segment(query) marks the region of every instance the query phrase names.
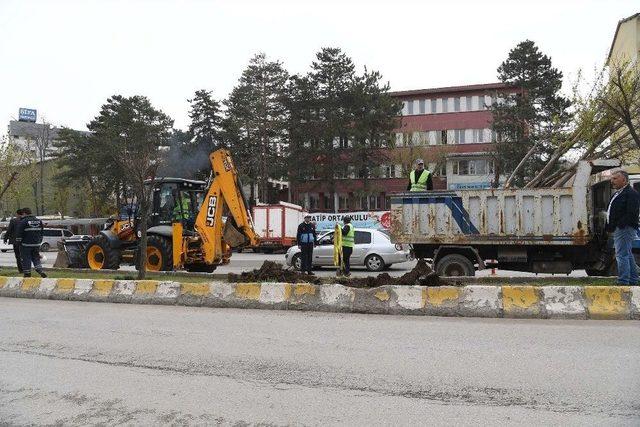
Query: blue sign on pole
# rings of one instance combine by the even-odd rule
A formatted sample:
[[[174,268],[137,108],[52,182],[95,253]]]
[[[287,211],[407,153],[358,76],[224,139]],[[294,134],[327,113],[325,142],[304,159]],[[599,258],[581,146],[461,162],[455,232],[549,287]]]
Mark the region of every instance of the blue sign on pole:
[[[20,108],[19,111],[19,121],[32,122],[36,122],[37,114],[37,110],[33,109],[24,108]]]

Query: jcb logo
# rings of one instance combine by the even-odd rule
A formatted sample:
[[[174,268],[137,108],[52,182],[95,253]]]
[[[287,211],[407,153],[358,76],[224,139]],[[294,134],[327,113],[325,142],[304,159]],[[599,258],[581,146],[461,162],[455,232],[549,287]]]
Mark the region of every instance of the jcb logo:
[[[215,223],[215,216],[217,201],[217,197],[215,196],[210,196],[209,198],[207,210],[206,221],[206,225],[210,227],[213,227]]]

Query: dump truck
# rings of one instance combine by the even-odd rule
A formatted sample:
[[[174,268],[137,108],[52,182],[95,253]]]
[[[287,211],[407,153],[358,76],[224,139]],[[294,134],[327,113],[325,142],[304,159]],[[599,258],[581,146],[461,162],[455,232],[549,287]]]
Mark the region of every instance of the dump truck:
[[[260,246],[253,249],[266,253],[272,253],[277,250],[286,250],[296,244],[297,232],[298,226],[303,220],[305,214],[301,206],[281,201],[277,204],[266,205],[268,204],[253,206],[253,217],[256,230],[260,237]]]
[[[525,272],[566,274],[578,269],[585,269],[588,275],[601,276],[614,275],[616,267],[612,242],[605,229],[607,207],[612,192],[606,172],[621,165],[618,160],[579,161],[575,176],[568,186],[559,188],[449,190],[445,191],[404,192],[391,195],[391,234],[393,243],[410,244],[416,258],[432,259],[435,271],[441,276],[474,276],[476,270],[491,267]],[[638,245],[634,244],[634,254],[639,262]]]
[[[140,237],[139,219],[135,205],[131,203],[123,207],[117,215],[109,220],[100,234],[89,240],[78,239],[64,242],[62,258],[66,257],[68,266],[96,269],[118,269],[121,264],[135,265],[144,260],[148,271],[167,271],[184,269],[188,271],[211,272],[219,265],[228,263],[233,249],[259,245],[259,238],[255,231],[251,216],[237,176],[237,172],[228,150],[220,149],[209,155],[212,170],[209,182],[177,178],[155,178],[144,183],[152,188],[152,209],[148,220],[146,256],[140,257],[138,253]]]

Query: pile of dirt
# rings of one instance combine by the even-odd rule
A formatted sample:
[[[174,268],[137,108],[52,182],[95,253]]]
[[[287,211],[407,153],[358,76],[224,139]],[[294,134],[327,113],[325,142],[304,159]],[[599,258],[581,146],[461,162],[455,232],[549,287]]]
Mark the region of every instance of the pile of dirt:
[[[322,283],[320,278],[301,273],[297,271],[285,269],[282,265],[272,261],[265,261],[259,269],[255,269],[249,272],[244,272],[239,275],[232,273],[228,273],[228,281],[237,283],[244,282],[277,281],[275,282],[298,283],[311,283],[320,285]]]
[[[452,284],[439,278],[439,277],[428,265],[423,259],[419,259],[417,264],[413,269],[402,276],[395,278],[386,273],[379,274],[376,278],[371,276],[362,278],[339,278],[335,281],[346,286],[361,288],[369,288],[387,285],[392,285],[411,286],[415,285],[426,286],[447,286]]]
[[[424,260],[419,260],[417,264],[413,269],[402,276],[395,278],[386,273],[379,274],[378,276],[371,276],[359,278],[349,278],[341,277],[334,279],[330,279],[330,283],[338,283],[346,286],[358,288],[371,288],[386,285],[398,285],[411,286],[415,285],[428,286],[444,286],[452,284],[439,278],[439,276],[430,268]],[[284,268],[282,265],[272,261],[265,261],[259,269],[255,269],[249,272],[244,272],[239,275],[232,273],[228,273],[228,281],[239,283],[267,281],[272,281],[290,283],[311,283],[319,285],[322,284],[321,278],[301,273],[297,271]]]

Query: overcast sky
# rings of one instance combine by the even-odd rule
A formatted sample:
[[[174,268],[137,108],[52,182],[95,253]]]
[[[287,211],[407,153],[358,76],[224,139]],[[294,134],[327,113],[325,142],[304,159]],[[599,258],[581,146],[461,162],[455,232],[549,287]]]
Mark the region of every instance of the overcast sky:
[[[210,89],[218,99],[226,97],[250,59],[257,52],[264,51],[270,59],[280,60],[291,73],[306,72],[319,47],[341,47],[359,65],[380,71],[394,90],[413,89],[492,82],[496,81],[496,69],[513,46],[527,38],[533,40],[565,75],[565,87],[569,87],[579,68],[589,73],[604,62],[619,20],[640,11],[638,0],[579,1],[549,0],[527,1],[373,1],[280,1],[128,0],[76,1],[0,0],[0,127],[5,128],[9,120],[17,118],[19,106],[38,109],[38,120],[81,129],[95,116],[106,99],[113,94],[148,96],[154,105],[175,119],[175,127],[188,127],[188,100],[197,89]]]

